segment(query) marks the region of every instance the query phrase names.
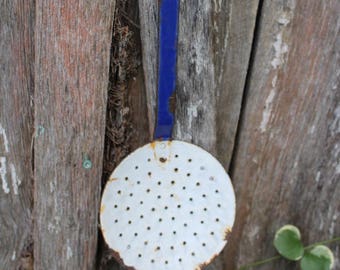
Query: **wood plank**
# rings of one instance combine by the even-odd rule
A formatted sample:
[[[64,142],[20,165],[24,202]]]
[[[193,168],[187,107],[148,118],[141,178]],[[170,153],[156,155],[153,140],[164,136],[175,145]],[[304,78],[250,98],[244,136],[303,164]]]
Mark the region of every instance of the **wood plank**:
[[[35,110],[35,126],[40,131],[35,140],[35,184],[34,197],[35,201],[34,258],[34,269],[94,269],[97,244],[98,224],[98,211],[100,198],[107,92],[110,50],[114,4],[113,0],[48,1],[36,0],[36,21]]]
[[[26,244],[29,244],[28,240],[31,227],[31,213],[33,200],[32,195],[32,179],[31,146],[33,127],[33,118],[32,97],[34,80],[33,76],[34,58],[33,44],[34,36],[34,1],[6,1],[1,1],[0,16],[0,104],[0,219],[0,269],[17,269],[26,263],[30,266],[32,258],[31,254],[26,252]]]
[[[177,82],[175,112],[176,122],[174,132],[174,138],[194,143],[201,146],[218,157],[226,168],[228,168],[232,154],[240,110],[243,92],[250,54],[258,4],[258,0],[246,1],[242,0],[204,1],[187,0],[181,2],[179,20],[179,26],[177,72]],[[140,5],[141,35],[143,48],[143,62],[148,105],[151,124],[150,135],[152,135],[155,111],[157,72],[157,60],[158,48],[155,44],[158,40],[158,1],[141,0]],[[209,269],[222,269],[223,265],[222,256]]]
[[[339,167],[340,111],[339,72],[339,12],[340,8],[339,1],[334,0],[326,1],[278,1],[264,1],[260,23],[254,61],[248,89],[236,155],[233,164],[233,176],[237,198],[237,221],[226,256],[226,269],[234,269],[246,263],[275,255],[272,243],[274,232],[283,224],[296,224],[301,230],[304,244],[340,236],[339,217],[339,200],[340,196]],[[279,261],[261,267],[261,269],[299,269],[299,266]],[[339,249],[332,245],[335,257],[339,258]]]

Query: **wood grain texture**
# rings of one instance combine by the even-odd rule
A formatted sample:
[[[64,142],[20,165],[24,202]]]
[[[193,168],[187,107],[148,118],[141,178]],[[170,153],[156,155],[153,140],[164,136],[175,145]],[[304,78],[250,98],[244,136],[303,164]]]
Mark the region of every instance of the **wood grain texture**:
[[[258,1],[228,1],[181,1],[180,7],[179,26],[177,71],[178,75],[176,94],[176,123],[174,131],[174,138],[192,142],[202,146],[216,155],[218,153],[219,157],[227,168],[230,161],[238,120],[250,53],[257,9]],[[152,134],[155,116],[157,77],[158,33],[158,1],[140,0],[140,9],[141,33],[143,49],[143,63],[150,123],[150,134]]]
[[[31,229],[32,189],[31,144],[33,130],[32,99],[34,80],[33,76],[34,50],[33,42],[34,38],[34,1],[22,1],[2,0],[0,4],[0,117],[0,269],[16,269],[21,266],[21,257],[25,250],[25,245]]]
[[[34,198],[35,202],[34,255],[34,269],[94,269],[97,244],[98,218],[102,168],[109,62],[114,1],[110,0],[50,1],[36,0],[36,27],[35,44],[36,48],[35,85],[35,126],[39,132],[35,139],[35,183]],[[83,163],[87,158],[92,162],[92,168],[85,169]]]
[[[258,4],[258,0],[248,1],[231,0],[213,1],[197,1],[189,0],[180,2],[177,72],[177,84],[176,93],[174,138],[194,143],[201,146],[215,155],[227,169],[229,165],[233,149],[243,93],[252,43]],[[143,50],[143,63],[150,123],[150,136],[152,135],[155,113],[157,72],[158,38],[158,1],[140,0],[141,35]],[[224,262],[220,256],[208,269],[222,269]]]
[[[260,22],[254,60],[245,102],[244,112],[236,154],[233,163],[232,177],[234,181],[237,199],[237,221],[225,258],[227,265],[226,269],[234,269],[246,263],[275,255],[272,242],[275,231],[284,224],[295,224],[301,229],[303,242],[307,244],[335,237],[340,235],[339,217],[340,180],[340,128],[340,124],[339,59],[340,40],[339,35],[339,2],[334,0],[326,1],[287,1],[264,1]],[[300,269],[298,265],[278,261],[261,267],[258,269]],[[331,246],[336,258],[339,258],[339,246]],[[335,269],[340,267],[337,259]]]
[[[147,0],[138,0],[139,6],[140,28],[142,47],[143,68],[144,74],[144,79],[146,91],[147,103],[149,126],[149,133],[150,141],[152,141],[156,118],[157,90],[158,82],[158,48],[159,50],[158,41],[159,4],[159,1]]]

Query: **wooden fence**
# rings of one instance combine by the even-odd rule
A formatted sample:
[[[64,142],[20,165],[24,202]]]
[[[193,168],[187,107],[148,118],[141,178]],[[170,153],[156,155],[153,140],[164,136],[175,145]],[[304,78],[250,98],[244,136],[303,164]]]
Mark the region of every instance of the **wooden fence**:
[[[0,9],[0,269],[124,269],[113,260],[98,231],[98,214],[101,189],[109,173],[126,154],[151,140],[155,119],[158,41],[158,1],[150,0],[57,0],[53,1],[33,0],[1,0]],[[340,3],[336,0],[319,1],[273,0],[223,0],[219,1],[181,0],[179,23],[177,79],[174,138],[198,144],[215,155],[230,173],[237,196],[237,219],[227,248],[206,268],[233,270],[247,263],[276,254],[272,244],[274,232],[284,224],[296,224],[301,230],[305,244],[339,236],[340,158],[339,22]],[[300,269],[293,264],[279,260],[258,269]],[[333,243],[332,248],[339,268],[340,246]]]

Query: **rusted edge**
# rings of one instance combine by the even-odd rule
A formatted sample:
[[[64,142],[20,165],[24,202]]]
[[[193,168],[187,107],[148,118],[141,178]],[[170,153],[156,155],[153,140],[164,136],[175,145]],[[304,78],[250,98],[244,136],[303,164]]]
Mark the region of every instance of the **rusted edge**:
[[[232,233],[232,228],[230,227],[226,227],[226,229],[224,231],[224,238],[223,239],[228,242],[228,241],[230,237],[231,231]]]
[[[108,181],[109,182],[117,181],[118,179],[119,178],[110,177]]]
[[[210,264],[219,254],[218,252],[217,254],[215,254],[207,261],[203,263],[198,265],[195,269],[196,270],[202,270]]]
[[[121,265],[127,270],[136,270],[136,268],[129,266],[125,265],[125,264],[119,253],[119,252],[112,250],[112,255],[117,262]]]

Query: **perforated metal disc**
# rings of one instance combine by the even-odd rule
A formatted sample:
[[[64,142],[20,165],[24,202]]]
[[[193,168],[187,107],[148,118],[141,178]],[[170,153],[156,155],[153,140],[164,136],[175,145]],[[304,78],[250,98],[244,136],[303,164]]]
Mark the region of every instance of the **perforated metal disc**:
[[[235,213],[235,200],[233,188],[228,175],[218,161],[210,154],[204,150],[194,145],[179,141],[161,141],[148,144],[138,149],[122,161],[112,174],[104,190],[101,204],[100,219],[102,232],[109,247],[113,250],[116,257],[127,266],[140,270],[163,269],[196,269],[210,262],[223,248],[233,225]]]

